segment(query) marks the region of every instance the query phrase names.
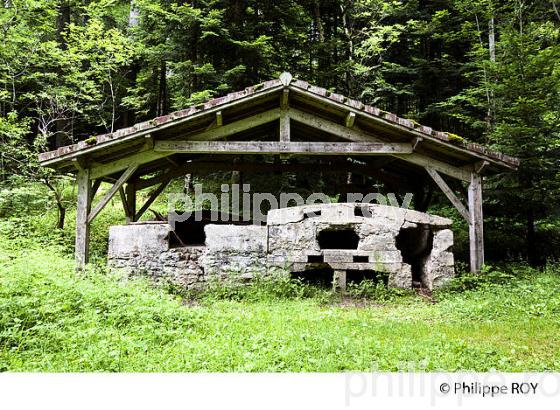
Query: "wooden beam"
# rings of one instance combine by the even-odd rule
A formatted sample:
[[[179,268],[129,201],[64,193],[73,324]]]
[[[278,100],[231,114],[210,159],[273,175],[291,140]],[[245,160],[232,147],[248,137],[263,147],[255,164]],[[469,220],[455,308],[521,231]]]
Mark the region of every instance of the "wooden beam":
[[[79,269],[83,269],[87,263],[89,258],[89,228],[88,215],[91,204],[91,188],[89,175],[90,173],[89,169],[83,169],[78,172],[77,176],[78,194],[77,199],[76,222],[75,254],[76,266]]]
[[[130,208],[127,201],[126,196],[126,194],[122,186],[119,189],[119,193],[125,214],[126,220],[128,224],[132,219],[132,217],[130,213]]]
[[[88,224],[92,222],[98,214],[106,205],[116,193],[138,168],[138,164],[131,164],[128,168],[115,183],[95,207],[89,214],[87,218]]]
[[[404,161],[423,167],[431,167],[439,172],[452,177],[466,182],[470,181],[470,172],[458,167],[453,166],[449,164],[424,155],[416,152],[408,155],[393,154],[393,156],[403,160]]]
[[[427,172],[434,181],[445,195],[467,222],[470,224],[470,216],[469,212],[458,197],[455,194],[436,170],[431,167],[425,167]]]
[[[279,138],[281,142],[289,142],[291,138],[290,133],[290,118],[286,112],[284,112],[281,116],[279,122],[280,126],[279,133],[280,138]]]
[[[275,155],[282,154],[305,155],[370,155],[407,154],[413,152],[409,143],[390,143],[368,142],[355,143],[349,142],[342,143],[320,142],[276,142],[244,141],[184,141],[166,140],[156,142],[154,149],[156,152],[175,153],[201,153],[224,154],[254,154]]]
[[[383,142],[379,138],[361,131],[349,128],[345,126],[309,113],[293,108],[289,108],[288,112],[291,119],[317,129],[350,141],[359,142]]]
[[[131,163],[142,164],[154,161],[170,155],[166,153],[154,152],[153,150],[147,151],[142,151],[142,150],[121,159],[113,161],[109,163],[97,166],[91,169],[91,177],[95,179],[114,174],[125,170],[129,167]]]
[[[138,221],[143,214],[148,210],[151,205],[163,191],[172,179],[173,178],[169,178],[163,182],[152,192],[151,192],[149,197],[142,207],[140,209],[134,216],[134,221]]]
[[[136,221],[135,217],[136,211],[136,187],[134,183],[130,182],[126,184],[125,195],[126,193],[126,201],[128,209],[126,220],[127,224],[128,223]]]
[[[416,150],[419,145],[424,139],[421,137],[415,137],[413,140],[412,144],[413,148],[413,151],[417,151]]]
[[[154,139],[152,135],[153,134],[148,134],[146,135],[145,136],[145,143],[144,148],[145,150],[149,150],[153,149],[154,143]]]
[[[77,157],[72,159],[72,163],[77,170],[80,171],[84,170],[87,166],[85,159],[82,157]]]
[[[483,170],[489,165],[490,165],[489,161],[487,161],[483,160],[485,161],[480,161],[474,164],[474,171],[478,174],[482,173]]]
[[[280,108],[276,108],[265,112],[250,116],[246,118],[212,129],[190,135],[186,135],[184,139],[197,141],[206,140],[216,140],[225,138],[232,135],[279,119],[280,117]]]
[[[484,250],[483,227],[483,211],[482,188],[482,178],[478,173],[471,173],[471,178],[468,189],[468,197],[470,221],[469,228],[470,260],[470,268],[471,272],[476,273],[480,271],[484,263]]]
[[[288,108],[289,104],[289,89],[287,88],[283,90],[282,91],[280,103],[280,107],[284,110]]]
[[[102,182],[102,179],[97,179],[93,182],[91,192],[91,200],[93,200]]]
[[[345,122],[345,126],[348,128],[352,128],[355,122],[356,116],[357,115],[353,112],[349,112],[346,117]]]

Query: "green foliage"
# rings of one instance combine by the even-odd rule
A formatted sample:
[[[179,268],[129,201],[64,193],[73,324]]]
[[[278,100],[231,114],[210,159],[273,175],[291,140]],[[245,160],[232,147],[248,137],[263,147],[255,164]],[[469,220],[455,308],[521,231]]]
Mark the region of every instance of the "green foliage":
[[[398,300],[398,298],[407,295],[409,292],[397,289],[388,288],[383,282],[370,280],[366,279],[358,283],[348,283],[347,287],[347,291],[349,295],[355,298],[361,298],[378,302],[388,302]]]
[[[206,303],[210,303],[223,300],[250,302],[288,300],[297,300],[311,298],[325,302],[333,300],[336,296],[331,290],[322,289],[312,285],[306,284],[299,280],[290,278],[287,274],[278,274],[270,276],[266,276],[261,274],[254,274],[250,282],[232,273],[226,278],[212,278],[205,289],[201,291],[193,293],[189,293],[189,296]]]

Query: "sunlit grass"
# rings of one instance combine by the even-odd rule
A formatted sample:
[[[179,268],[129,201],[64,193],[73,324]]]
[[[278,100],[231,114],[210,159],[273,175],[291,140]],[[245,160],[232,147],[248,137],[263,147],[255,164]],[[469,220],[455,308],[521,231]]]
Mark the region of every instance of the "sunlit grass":
[[[342,303],[338,298],[325,298],[324,292],[298,297],[282,297],[249,289],[232,300],[209,294],[187,304],[183,296],[173,295],[143,280],[130,280],[96,269],[83,274],[75,274],[71,257],[62,255],[53,248],[16,249],[10,240],[0,240],[0,370],[16,371],[271,371],[434,370],[519,371],[560,369],[560,322],[560,278],[556,272],[527,275],[521,274],[501,284],[484,284],[473,290],[443,292],[436,296],[437,304],[417,297],[399,296],[383,302]]]

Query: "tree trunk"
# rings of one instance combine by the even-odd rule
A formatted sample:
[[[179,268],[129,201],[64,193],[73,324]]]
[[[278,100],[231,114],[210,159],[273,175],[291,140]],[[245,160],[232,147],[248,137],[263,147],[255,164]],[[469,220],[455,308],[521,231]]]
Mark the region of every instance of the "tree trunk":
[[[489,18],[489,31],[488,35],[489,47],[490,61],[495,62],[496,60],[495,38],[495,32],[494,17]]]
[[[44,180],[45,185],[53,192],[56,201],[58,212],[58,217],[56,227],[56,229],[64,229],[66,212],[66,208],[64,207],[62,202],[62,198],[60,194],[46,177]]]
[[[530,265],[534,267],[538,266],[540,261],[539,260],[537,249],[535,241],[535,227],[534,214],[532,209],[528,209],[526,214],[527,222],[526,242],[526,246],[527,258]]]
[[[160,75],[158,96],[157,105],[157,115],[160,116],[165,114],[168,112],[167,95],[166,72],[166,62],[162,60],[160,68]]]
[[[67,47],[66,41],[64,37],[68,26],[70,23],[70,4],[66,1],[61,1],[58,6],[58,12],[56,21],[57,33],[57,39],[59,44],[62,49],[66,49]]]

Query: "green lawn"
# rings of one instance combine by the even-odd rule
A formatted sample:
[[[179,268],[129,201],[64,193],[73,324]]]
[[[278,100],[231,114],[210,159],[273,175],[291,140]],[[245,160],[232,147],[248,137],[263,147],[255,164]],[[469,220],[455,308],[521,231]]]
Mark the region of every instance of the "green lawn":
[[[246,292],[250,297],[237,296],[237,300],[203,297],[193,303],[185,303],[183,298],[139,280],[126,280],[99,270],[81,274],[74,273],[72,259],[50,248],[23,250],[9,240],[0,237],[0,370],[9,371],[300,371],[324,372],[360,370],[470,370],[529,371],[560,370],[560,276],[555,272],[524,274],[502,280],[503,284],[485,283],[474,290],[441,292],[435,295],[436,304],[417,296],[392,296],[388,302],[341,300],[334,297],[294,297]],[[464,281],[455,287],[470,285]]]

